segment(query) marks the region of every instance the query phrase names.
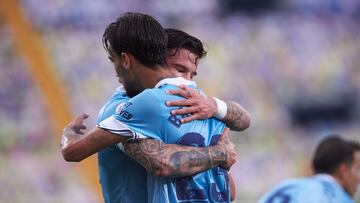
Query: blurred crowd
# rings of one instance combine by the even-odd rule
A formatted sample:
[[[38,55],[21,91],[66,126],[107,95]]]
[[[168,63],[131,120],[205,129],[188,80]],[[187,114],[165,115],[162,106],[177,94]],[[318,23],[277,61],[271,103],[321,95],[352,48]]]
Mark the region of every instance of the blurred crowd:
[[[273,0],[271,6],[262,7],[248,4],[252,1],[228,1],[204,0],[165,1],[127,0],[119,1],[21,0],[20,4],[24,13],[41,35],[56,70],[57,77],[62,81],[74,114],[88,112],[91,116],[87,124],[93,127],[99,109],[118,85],[112,66],[101,44],[102,33],[107,25],[123,12],[130,11],[144,12],[156,17],[164,26],[181,29],[201,39],[206,45],[208,54],[199,65],[199,74],[195,79],[208,95],[237,101],[252,113],[252,126],[246,131],[232,134],[239,153],[239,160],[232,169],[237,185],[237,202],[253,202],[270,187],[284,178],[310,174],[309,160],[315,146],[322,137],[330,133],[338,133],[348,138],[359,139],[359,128],[360,57],[360,3],[354,0],[350,1],[331,0],[309,1],[293,0],[287,1]],[[12,31],[0,18],[0,169],[0,202],[95,202],[91,189],[85,187],[79,176],[59,155],[58,140],[54,140],[53,129],[41,94],[31,79],[27,63],[14,46]],[[70,201],[68,195],[77,200]]]

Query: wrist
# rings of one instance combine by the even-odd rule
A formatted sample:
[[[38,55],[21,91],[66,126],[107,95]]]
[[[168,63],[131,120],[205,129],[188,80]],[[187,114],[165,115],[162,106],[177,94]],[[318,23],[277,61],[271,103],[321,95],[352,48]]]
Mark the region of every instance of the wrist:
[[[213,167],[218,166],[225,164],[226,164],[227,157],[226,153],[225,153],[223,148],[219,145],[215,145],[210,148],[210,152],[212,160],[211,162]]]
[[[227,104],[223,101],[215,97],[211,97],[215,100],[217,107],[217,111],[215,115],[213,116],[219,119],[223,119],[226,116],[227,112]]]

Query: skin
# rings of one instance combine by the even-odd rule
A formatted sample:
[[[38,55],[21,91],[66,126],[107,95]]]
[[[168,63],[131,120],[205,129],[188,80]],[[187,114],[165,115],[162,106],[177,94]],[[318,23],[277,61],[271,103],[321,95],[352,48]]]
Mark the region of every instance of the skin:
[[[64,133],[68,136],[63,136],[61,142],[62,151],[64,159],[68,161],[80,161],[92,154],[108,146],[112,146],[115,141],[115,143],[124,142],[125,144],[125,151],[133,158],[146,168],[148,172],[155,176],[170,177],[182,177],[190,175],[218,166],[228,170],[236,161],[236,155],[235,145],[230,141],[229,130],[226,128],[222,134],[217,145],[209,147],[202,148],[172,144],[168,144],[152,139],[138,140],[134,142],[126,142],[128,140],[121,136],[115,135],[99,128],[94,128],[85,134],[86,127],[83,122],[89,116],[85,114],[81,114],[64,129]],[[82,152],[77,151],[81,148]]]
[[[214,148],[219,148],[216,150],[210,150],[210,148],[198,148],[162,143],[164,142],[153,142],[150,138],[133,145],[131,143],[125,145],[125,151],[132,157],[136,157],[137,161],[146,168],[154,172],[153,175],[158,176],[180,177],[193,175],[193,171],[195,170],[200,172],[204,170],[204,166],[212,166],[217,164],[221,165],[225,168],[230,169],[231,166],[226,159],[226,149],[221,146],[230,144],[229,135],[229,130],[227,127],[218,143]],[[166,163],[170,165],[168,167],[151,168],[155,165],[150,162],[158,160],[167,160]],[[143,155],[144,151],[146,153],[152,153],[154,158],[152,159],[145,158]],[[172,151],[170,158],[167,157],[168,151]]]
[[[358,187],[360,183],[360,151],[356,151],[354,154],[354,158],[352,163],[350,164],[344,163],[340,165],[337,171],[334,176],[334,177],[343,187],[349,194],[350,196],[354,197]]]

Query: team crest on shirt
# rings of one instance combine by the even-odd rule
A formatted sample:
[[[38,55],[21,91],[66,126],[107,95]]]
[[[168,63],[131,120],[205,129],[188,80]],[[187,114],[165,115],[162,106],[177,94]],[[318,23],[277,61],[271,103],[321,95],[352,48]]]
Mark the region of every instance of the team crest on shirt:
[[[132,114],[125,110],[130,106],[133,104],[130,102],[125,102],[127,103],[122,103],[117,106],[116,110],[116,114],[126,119],[126,120],[130,120],[132,118]]]

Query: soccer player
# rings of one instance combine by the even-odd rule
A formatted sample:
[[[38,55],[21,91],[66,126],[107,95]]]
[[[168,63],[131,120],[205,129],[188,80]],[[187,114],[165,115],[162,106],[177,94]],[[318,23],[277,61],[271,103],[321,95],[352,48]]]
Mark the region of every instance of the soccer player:
[[[170,47],[170,50],[173,51],[170,57],[168,57],[168,65],[172,64],[176,67],[174,69],[178,70],[179,71],[183,73],[181,74],[185,77],[191,78],[194,73],[196,73],[196,69],[197,61],[199,55],[202,56],[203,51],[201,42],[198,39],[198,42],[200,42],[201,48],[200,52],[198,51],[197,53],[201,53],[199,54],[194,54],[198,56],[194,58],[192,66],[188,66],[184,61],[187,62],[184,59],[182,63],[181,60],[176,60],[178,56],[177,55],[189,56],[191,55],[185,51],[193,50],[191,51],[195,52],[197,52],[196,51],[194,47],[194,41],[187,39],[187,41],[183,39],[182,42],[180,41],[181,46],[183,46],[187,48],[186,50],[179,49],[172,50],[172,47]],[[110,160],[106,159],[106,157],[110,157],[112,156],[108,156],[112,153],[114,155],[117,153],[116,148],[107,148],[106,150],[102,150],[99,154],[99,162],[102,157],[103,163],[104,164],[100,164],[100,176],[102,175],[101,171],[101,166],[106,166],[106,165],[110,166],[114,165],[114,163],[113,159],[110,163],[105,162]],[[124,95],[125,94],[120,92],[122,91],[118,91],[118,94],[115,94],[112,100],[113,101],[108,102],[108,103],[103,110],[103,113],[107,114],[114,112],[115,107],[118,101],[115,100],[121,99]],[[152,147],[159,147],[156,149],[163,149],[156,152],[159,152],[155,155],[160,155],[160,154],[164,155],[160,152],[165,152],[163,151],[169,152],[169,149],[177,150],[182,149],[178,147],[176,148],[170,148],[169,146],[167,149],[164,144],[160,145],[153,140],[147,140],[147,142],[143,141],[142,141],[138,143],[144,142],[142,146],[147,146],[145,145],[150,144],[152,151],[154,148]],[[177,34],[184,35],[185,39],[193,36],[185,35],[186,33],[181,32],[179,31],[168,29],[169,39],[171,35],[172,36],[169,32],[176,33],[173,35]],[[120,163],[117,165],[121,166],[121,164],[124,165],[124,163],[130,162],[133,160],[125,160],[125,162],[123,162],[127,157],[123,155],[121,151],[118,151],[120,156],[121,154],[123,158],[121,162],[120,158],[116,163]],[[108,178],[104,180],[109,180],[106,182],[112,182],[114,186],[115,185],[117,181],[113,178]],[[125,173],[121,173],[123,174],[123,178],[120,177],[122,176],[119,176],[119,180],[122,180],[122,183],[124,179],[122,179],[128,175],[125,169]],[[247,124],[243,125],[244,121],[238,128],[247,128],[243,126],[249,125]],[[122,187],[118,187],[118,191],[123,193],[125,193],[121,191],[124,191]],[[189,174],[194,174],[189,170],[184,170]],[[196,158],[196,154],[192,154],[192,158]],[[177,155],[182,154],[180,153],[185,151],[182,151],[178,152]],[[162,170],[155,170],[156,174],[157,173]],[[136,197],[141,197],[138,192]],[[129,167],[127,167],[131,169],[127,171],[129,171],[133,172],[133,170]],[[138,148],[140,149],[139,151],[143,150],[143,147]],[[131,183],[135,183],[136,184],[136,181],[131,181]],[[185,87],[184,89],[185,91],[189,91]],[[102,185],[104,190],[104,185],[102,180]],[[100,117],[104,118],[104,114]],[[109,153],[105,153],[107,149]],[[192,92],[193,95],[197,92]],[[111,168],[116,169],[116,166]],[[171,43],[167,44],[171,46]],[[180,92],[176,92],[181,94],[181,90]],[[179,41],[174,44],[179,43]],[[184,53],[187,54],[187,55],[182,54]],[[173,174],[169,173],[171,174],[169,175],[175,175]],[[234,126],[236,126],[236,121],[235,124]],[[184,43],[184,41],[186,42],[188,43]],[[192,44],[193,46],[192,48],[191,46]],[[183,101],[179,101],[177,102],[181,102]],[[231,115],[235,115],[237,114],[233,114]],[[186,120],[183,122],[187,122]],[[166,148],[167,150],[163,150]],[[191,69],[187,68],[190,67]],[[241,115],[240,117],[237,118],[241,118]],[[106,173],[106,170],[102,170],[105,171]],[[126,201],[126,198],[125,200],[122,201]],[[176,37],[179,38],[179,36]],[[171,41],[172,40],[168,41],[171,42]],[[173,62],[170,61],[173,60]],[[245,113],[247,113],[246,110]],[[196,113],[192,114],[195,115],[195,114]],[[200,148],[196,149],[199,150],[199,149]],[[138,176],[141,177],[141,176],[142,175]],[[139,186],[138,185],[134,185],[137,186]],[[175,45],[178,46],[180,45]],[[190,58],[185,58],[188,59]],[[188,71],[191,70],[193,71]],[[180,113],[182,112],[177,112]],[[197,118],[192,118],[195,119]],[[149,143],[152,142],[154,143]],[[138,152],[137,155],[139,154]],[[101,156],[104,155],[106,156]],[[176,174],[179,175],[181,174]],[[132,179],[127,179],[130,180]],[[122,195],[117,195],[120,196]],[[135,201],[130,201],[133,202]]]
[[[353,198],[359,185],[360,179],[360,146],[358,142],[350,141],[345,140],[338,136],[329,136],[320,143],[315,152],[312,163],[315,175],[311,177],[292,179],[281,183],[261,198],[257,203],[352,203],[354,202]]]

